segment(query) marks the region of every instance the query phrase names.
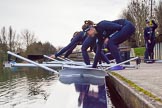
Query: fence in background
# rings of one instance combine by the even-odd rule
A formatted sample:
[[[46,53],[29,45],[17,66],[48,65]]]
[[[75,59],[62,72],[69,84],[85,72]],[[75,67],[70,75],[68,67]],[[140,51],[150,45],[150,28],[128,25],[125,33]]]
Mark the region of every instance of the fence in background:
[[[154,48],[154,55],[155,59],[162,59],[162,42],[158,42],[158,44],[157,42]]]

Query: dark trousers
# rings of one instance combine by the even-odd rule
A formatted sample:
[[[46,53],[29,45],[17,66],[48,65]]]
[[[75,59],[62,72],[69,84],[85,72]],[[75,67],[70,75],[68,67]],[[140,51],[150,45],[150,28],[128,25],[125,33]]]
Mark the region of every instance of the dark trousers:
[[[112,55],[115,59],[117,63],[118,63],[122,62],[119,49],[118,50],[118,45],[122,43],[128,39],[135,31],[135,27],[134,26],[131,22],[127,21],[126,21],[124,26],[123,24],[123,28],[118,32],[114,33],[112,37],[109,39],[108,44],[109,49]]]
[[[146,47],[145,51],[144,56],[144,61],[145,61],[149,60],[148,47],[148,42],[145,43],[145,49]]]
[[[145,55],[144,59],[147,60],[151,59],[152,61],[154,58],[154,52],[155,40],[151,40],[151,43],[146,42],[146,46]]]
[[[149,53],[150,59],[154,59],[154,47],[156,42],[154,41],[156,40],[152,40],[150,46]]]

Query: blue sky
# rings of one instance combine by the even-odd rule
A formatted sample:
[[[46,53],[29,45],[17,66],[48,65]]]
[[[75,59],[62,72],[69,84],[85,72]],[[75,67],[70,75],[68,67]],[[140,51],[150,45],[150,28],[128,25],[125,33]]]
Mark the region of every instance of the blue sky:
[[[8,27],[11,25],[19,34],[23,29],[28,29],[35,33],[36,37],[43,42],[47,41],[51,42],[54,46],[64,46],[68,44],[74,32],[77,31],[81,30],[81,27],[84,21],[85,20],[89,19],[97,23],[98,22],[102,20],[113,20],[118,19],[123,9],[126,8],[130,0],[76,0],[0,0],[0,29],[4,26]]]

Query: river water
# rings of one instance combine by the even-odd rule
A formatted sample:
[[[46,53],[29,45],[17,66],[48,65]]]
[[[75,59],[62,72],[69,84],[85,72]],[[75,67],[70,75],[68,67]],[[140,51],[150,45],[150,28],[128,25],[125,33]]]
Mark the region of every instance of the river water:
[[[47,101],[52,93],[55,85],[58,85],[58,77],[52,73],[45,71],[39,68],[17,68],[13,67],[15,68],[1,68],[0,73],[0,108],[42,108],[42,106],[44,106]],[[113,104],[112,103],[110,98],[107,98],[108,105],[109,107],[107,108],[115,108]],[[116,100],[116,97],[119,97],[115,95],[115,100]],[[118,103],[120,101],[118,101],[114,101]],[[65,85],[60,84],[60,85],[65,86]],[[122,108],[120,104],[119,107],[121,107]],[[67,88],[69,88],[68,87],[66,84]],[[68,86],[70,87],[73,85]],[[95,95],[93,98],[94,99]]]
[[[0,108],[20,108],[18,107],[25,108],[35,108],[40,106],[44,104],[49,96],[51,92],[52,85],[54,85],[56,81],[57,77],[53,74],[37,68],[32,69],[28,68],[13,68],[9,69],[5,68],[1,68],[0,75]]]

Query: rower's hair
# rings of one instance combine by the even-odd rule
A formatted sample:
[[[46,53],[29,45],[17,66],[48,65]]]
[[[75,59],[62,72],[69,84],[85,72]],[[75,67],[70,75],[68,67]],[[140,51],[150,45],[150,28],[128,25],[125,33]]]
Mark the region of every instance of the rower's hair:
[[[93,25],[94,25],[94,22],[90,20],[86,20],[85,19],[84,24]]]
[[[89,26],[90,26],[93,25],[91,26],[95,25],[93,21],[89,20],[86,20],[85,19],[84,24],[82,27],[83,30]]]
[[[75,33],[74,31],[73,37],[75,37],[79,32],[80,34],[80,31],[76,31]]]

